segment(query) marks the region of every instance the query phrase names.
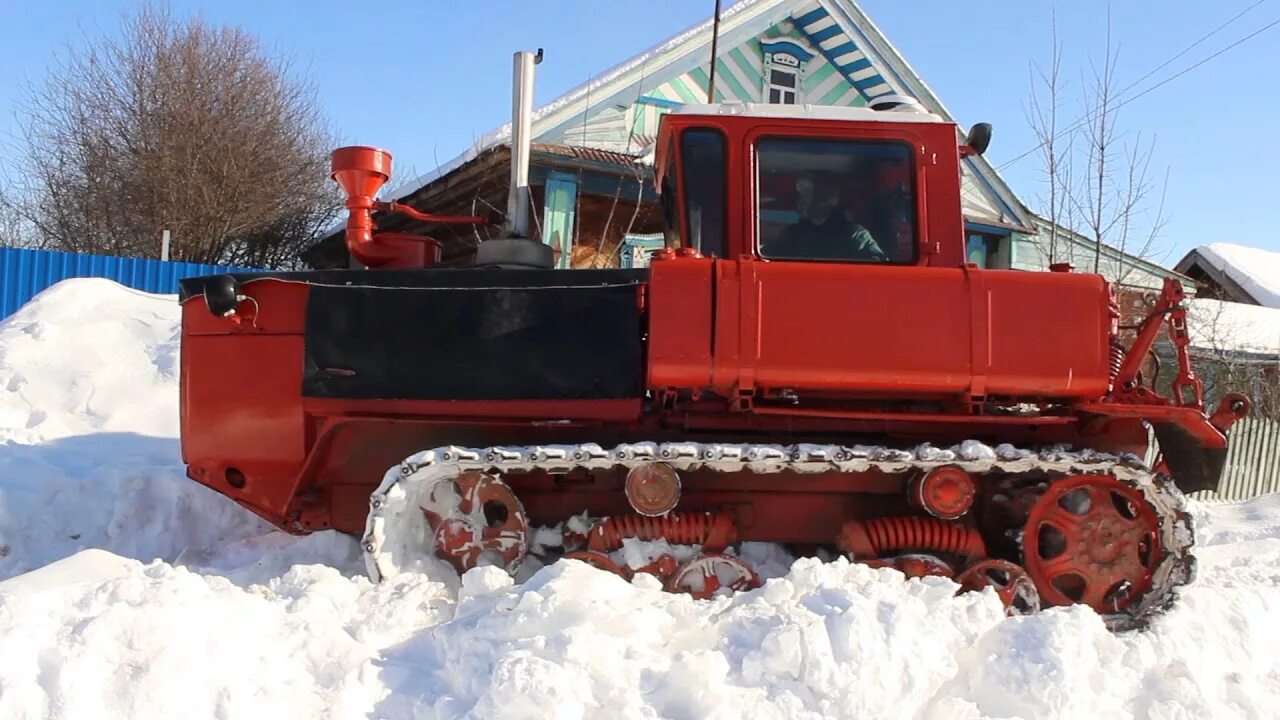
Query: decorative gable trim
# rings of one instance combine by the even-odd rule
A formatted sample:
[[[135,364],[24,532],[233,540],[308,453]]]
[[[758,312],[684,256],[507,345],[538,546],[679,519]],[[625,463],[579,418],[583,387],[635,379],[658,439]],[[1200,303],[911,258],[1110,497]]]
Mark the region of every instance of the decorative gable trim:
[[[759,43],[761,34],[789,20],[796,30],[793,35],[771,38],[767,42],[793,43],[815,56],[806,62],[815,65],[819,54],[851,87],[815,80],[805,101],[818,104],[857,105],[867,99],[896,92],[914,97],[932,112],[952,120],[938,99],[853,0],[738,0],[722,13],[720,45],[734,49],[717,59],[716,101],[730,100],[763,89],[761,57],[743,58],[740,45]],[[688,102],[704,102],[707,55],[710,45],[712,20],[707,20],[599,75],[534,112],[533,135],[539,142],[563,142],[574,134],[582,138],[597,125],[610,125],[602,130],[625,139],[627,150],[643,148],[650,134],[648,126],[665,109]],[[965,173],[972,181],[972,187],[985,197],[1002,221],[1035,231],[1031,214],[983,157],[965,159]],[[482,137],[460,157],[395,189],[396,198],[408,195],[492,147],[509,141],[509,123]],[[825,64],[813,73],[831,73]]]
[[[537,113],[533,125],[533,137],[544,140],[558,137],[574,126],[583,124],[606,108],[621,104],[630,105],[667,81],[691,72],[696,73],[708,64],[711,40],[712,20],[708,20],[630,59],[556,100]],[[739,0],[722,12],[719,41],[720,47],[733,48],[758,36],[787,17],[795,0]],[[702,102],[706,101],[704,88],[703,97],[667,98],[679,102]]]
[[[892,93],[895,89],[887,83],[879,70],[826,7],[818,0],[807,0],[794,11],[792,19],[795,26],[851,84],[869,100],[880,95]]]
[[[865,13],[852,0],[809,0],[805,5],[814,4],[826,9],[846,35],[878,60],[885,83],[898,92],[913,97],[931,111],[950,121],[956,122],[941,101]],[[973,179],[984,194],[997,204],[1004,221],[1014,223],[1030,232],[1035,232],[1036,224],[1033,215],[983,156],[971,156],[963,161],[967,175]]]
[[[766,60],[772,60],[774,55],[789,56],[794,59],[798,67],[812,59],[815,55],[810,48],[804,47],[799,43],[789,38],[775,38],[761,37],[760,44]],[[777,59],[781,62],[787,62],[781,58]]]

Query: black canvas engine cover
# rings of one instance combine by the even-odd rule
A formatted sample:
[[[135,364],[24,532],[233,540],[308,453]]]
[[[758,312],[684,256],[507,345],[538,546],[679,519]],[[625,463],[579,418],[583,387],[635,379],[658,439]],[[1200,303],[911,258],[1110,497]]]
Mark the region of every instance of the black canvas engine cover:
[[[353,399],[454,400],[523,400],[635,398],[643,395],[643,328],[637,301],[641,276],[626,271],[521,271],[443,270],[417,273],[413,282],[398,286],[387,284],[313,284],[309,289],[306,322],[303,394],[309,397]]]

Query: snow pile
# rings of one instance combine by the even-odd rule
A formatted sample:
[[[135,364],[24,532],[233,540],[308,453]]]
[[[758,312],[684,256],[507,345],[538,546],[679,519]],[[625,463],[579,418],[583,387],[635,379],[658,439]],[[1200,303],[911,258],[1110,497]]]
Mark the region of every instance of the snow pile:
[[[13,444],[0,446],[0,580],[53,561],[87,547],[107,548],[115,553],[146,561],[158,558],[177,560],[182,553],[267,533],[268,527],[243,510],[185,477],[176,440],[128,434],[108,433],[82,436],[31,446]]]
[[[433,574],[406,573],[376,586],[363,577],[353,540],[328,532],[298,539],[267,530],[243,510],[183,478],[172,430],[177,385],[163,368],[176,336],[177,304],[96,281],[74,281],[52,289],[0,330],[5,373],[24,377],[22,387],[0,392],[0,406],[28,420],[10,424],[0,458],[0,607],[0,718],[271,717],[344,718],[757,718],[934,717],[940,718],[1257,717],[1272,714],[1280,697],[1280,499],[1275,495],[1237,506],[1198,506],[1200,578],[1182,593],[1178,606],[1146,632],[1112,635],[1088,608],[1054,609],[1033,617],[1006,619],[992,593],[955,596],[956,585],[939,577],[905,581],[897,571],[805,558],[794,563],[766,547],[743,548],[767,580],[758,590],[704,602],[664,592],[645,574],[630,582],[571,560],[540,568],[519,586],[500,570],[482,567],[460,578],[437,567]],[[137,394],[93,385],[136,379]],[[46,343],[31,343],[21,328],[39,326]],[[65,305],[97,310],[86,318]]]
[[[1209,263],[1237,283],[1263,306],[1280,309],[1280,252],[1253,247],[1224,243],[1215,243],[1197,248],[1198,253]]]
[[[494,567],[465,575],[461,585],[408,573],[378,586],[327,567],[299,566],[261,584],[249,585],[164,564],[88,558],[106,567],[99,579],[86,569],[11,589],[23,577],[0,585],[0,684],[2,717],[257,717],[275,710],[288,717],[483,718],[769,718],[940,717],[945,718],[1262,717],[1280,701],[1280,625],[1271,620],[1280,607],[1280,499],[1266,498],[1242,507],[1216,507],[1208,514],[1201,580],[1185,592],[1179,607],[1142,634],[1110,635],[1096,614],[1081,608],[1051,610],[1034,617],[1005,619],[991,594],[954,596],[955,584],[937,577],[904,582],[896,571],[807,559],[755,591],[704,602],[663,592],[645,575],[630,583],[572,560],[546,567],[520,586]]]
[[[95,432],[129,432],[160,437],[178,437],[178,418],[175,394],[179,369],[179,308],[176,297],[140,293],[106,279],[78,279],[60,282],[42,292],[12,316],[0,322],[0,439],[27,443]]]
[[[1188,329],[1193,346],[1219,352],[1230,351],[1246,352],[1280,356],[1280,308],[1275,308],[1209,299],[1194,299],[1189,302],[1188,319]]]
[[[0,580],[62,558],[85,547],[97,547],[142,560],[177,559],[182,552],[263,534],[268,528],[233,504],[185,478],[178,445],[178,389],[179,307],[175,297],[140,293],[103,279],[74,279],[50,287],[0,324]]]
[[[203,576],[161,563],[145,566],[130,560],[125,567],[113,566],[101,581],[62,583],[8,594],[0,583],[0,632],[6,650],[0,656],[0,718],[139,718],[362,717],[378,698],[371,652],[387,631],[395,633],[432,622],[435,614],[428,601],[435,587],[422,578],[395,586],[372,588],[348,581],[335,570],[317,567],[300,568],[265,586],[244,589],[223,578]]]

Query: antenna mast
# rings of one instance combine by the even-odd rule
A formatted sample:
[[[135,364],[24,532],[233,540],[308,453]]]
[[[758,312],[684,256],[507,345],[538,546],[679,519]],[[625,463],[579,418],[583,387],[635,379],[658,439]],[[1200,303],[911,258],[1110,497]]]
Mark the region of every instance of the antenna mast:
[[[707,94],[707,103],[714,103],[716,64],[718,37],[718,32],[721,10],[721,0],[715,0],[715,6],[713,20],[711,54],[711,60],[709,72],[709,80]]]

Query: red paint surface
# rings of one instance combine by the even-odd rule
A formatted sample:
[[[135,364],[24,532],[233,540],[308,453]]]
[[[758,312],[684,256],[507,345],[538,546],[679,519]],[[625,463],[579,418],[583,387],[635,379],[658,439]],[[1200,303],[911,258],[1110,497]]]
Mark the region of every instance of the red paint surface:
[[[642,299],[648,331],[645,383],[655,400],[646,412],[640,400],[443,402],[317,400],[300,397],[307,284],[265,279],[242,286],[257,303],[243,303],[238,318],[214,318],[198,296],[184,303],[181,399],[183,456],[191,477],[293,532],[333,527],[349,532],[362,531],[368,495],[389,468],[414,451],[441,446],[683,439],[776,442],[956,442],[968,438],[1025,444],[1068,442],[1103,450],[1142,452],[1147,442],[1141,420],[1158,419],[1183,426],[1203,447],[1223,447],[1223,434],[1197,409],[1176,407],[1159,397],[1117,400],[1110,387],[1110,341],[1116,329],[1110,289],[1099,276],[983,270],[965,266],[957,134],[950,124],[797,122],[738,117],[667,116],[659,144],[658,177],[676,167],[663,150],[672,132],[714,121],[730,140],[726,259],[674,252],[654,262]],[[908,266],[761,261],[754,251],[752,138],[763,133],[897,139],[917,146],[918,262]],[[876,475],[765,476],[684,475],[680,511],[730,509],[744,539],[831,543],[845,521],[907,510],[903,479]],[[510,479],[534,523],[555,521],[588,508],[596,515],[627,511],[621,475],[604,473],[576,480],[533,475]],[[1029,420],[983,414],[987,401],[1053,403],[1057,413]]]

